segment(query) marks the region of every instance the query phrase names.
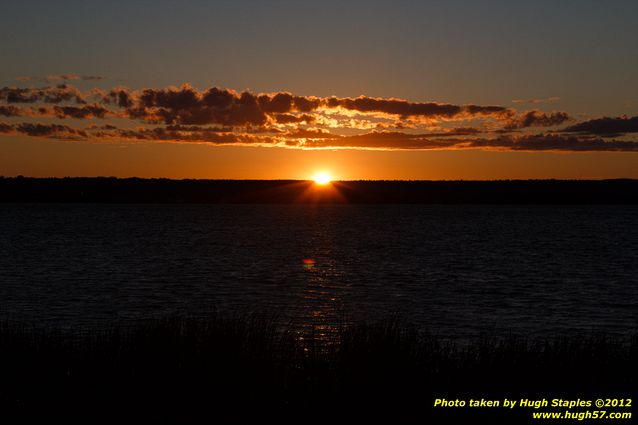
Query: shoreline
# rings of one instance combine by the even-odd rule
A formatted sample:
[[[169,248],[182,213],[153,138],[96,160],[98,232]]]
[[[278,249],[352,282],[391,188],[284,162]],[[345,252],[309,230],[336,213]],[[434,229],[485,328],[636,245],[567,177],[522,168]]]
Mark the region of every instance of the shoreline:
[[[421,410],[425,416],[433,413],[432,399],[444,397],[453,398],[470,396],[497,397],[515,396],[546,397],[549,390],[561,397],[609,396],[634,393],[638,388],[638,374],[634,366],[638,360],[638,334],[622,339],[601,335],[534,340],[514,336],[504,337],[484,336],[467,345],[458,345],[421,331],[409,324],[391,320],[372,324],[361,323],[339,329],[335,339],[327,342],[317,333],[300,333],[291,328],[280,330],[271,316],[255,315],[214,315],[208,318],[169,317],[124,328],[115,326],[110,329],[86,329],[81,334],[6,322],[0,324],[0,367],[3,378],[0,388],[0,406],[16,412],[44,406],[58,407],[79,402],[86,408],[141,408],[166,403],[173,407],[198,405],[206,400],[207,405],[223,408],[236,404],[263,405],[284,409],[309,409],[327,402],[350,409],[378,400],[386,407]]]
[[[334,181],[322,187],[306,180],[186,180],[98,177],[38,178],[20,177],[0,177],[0,203],[104,203],[211,204],[225,203],[234,204],[431,204],[545,205],[638,204],[638,180],[631,179],[587,180],[494,180],[404,181],[377,180],[361,181]]]

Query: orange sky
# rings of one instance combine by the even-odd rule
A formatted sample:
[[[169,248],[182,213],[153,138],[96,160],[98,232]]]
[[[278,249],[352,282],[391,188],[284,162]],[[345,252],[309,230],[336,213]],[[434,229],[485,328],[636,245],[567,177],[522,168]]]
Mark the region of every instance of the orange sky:
[[[4,175],[59,176],[92,176],[200,178],[310,179],[317,171],[328,170],[335,179],[445,179],[608,178],[627,177],[638,178],[638,155],[615,152],[577,153],[538,153],[490,152],[474,150],[460,151],[401,151],[321,150],[307,151],[277,148],[233,147],[218,147],[164,143],[130,145],[110,144],[96,144],[23,138],[23,140],[6,141],[0,145],[0,167]]]
[[[638,178],[638,85],[634,74],[638,66],[638,3],[631,0],[608,3],[582,0],[577,6],[564,2],[494,2],[489,8],[479,2],[456,0],[445,2],[382,1],[320,2],[205,2],[185,5],[158,0],[151,9],[139,2],[105,3],[62,0],[55,2],[11,2],[0,16],[0,50],[4,59],[0,72],[0,176],[91,176],[258,179],[305,179],[324,169],[338,179],[435,179]]]

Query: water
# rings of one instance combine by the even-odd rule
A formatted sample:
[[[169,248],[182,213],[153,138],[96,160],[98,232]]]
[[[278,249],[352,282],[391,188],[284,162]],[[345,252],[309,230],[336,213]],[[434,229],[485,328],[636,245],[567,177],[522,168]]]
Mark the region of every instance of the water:
[[[540,334],[558,332],[606,332],[628,334],[638,329],[638,230],[634,223],[638,210],[635,206],[438,206],[416,205],[30,205],[0,205],[0,318],[61,325],[134,320],[176,313],[198,314],[215,310],[271,310],[294,322],[325,329],[346,320],[374,320],[399,313],[403,318],[443,335],[470,336],[484,331]]]

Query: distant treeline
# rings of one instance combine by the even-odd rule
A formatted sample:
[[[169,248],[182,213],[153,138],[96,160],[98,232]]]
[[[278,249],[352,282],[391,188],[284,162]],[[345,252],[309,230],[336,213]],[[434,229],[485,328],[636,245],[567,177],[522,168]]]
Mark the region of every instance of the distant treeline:
[[[602,180],[509,180],[487,181],[338,181],[326,186],[318,186],[313,181],[293,180],[185,180],[100,177],[94,178],[32,178],[19,176],[14,178],[0,178],[0,202],[74,202],[119,203],[366,203],[479,204],[638,204],[638,180],[626,179]]]

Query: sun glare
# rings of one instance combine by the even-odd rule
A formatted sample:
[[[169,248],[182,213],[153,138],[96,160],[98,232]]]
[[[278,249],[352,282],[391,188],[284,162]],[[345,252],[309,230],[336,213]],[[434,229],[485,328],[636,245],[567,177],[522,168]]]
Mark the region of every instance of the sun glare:
[[[330,174],[326,172],[319,172],[314,175],[313,179],[316,184],[321,185],[326,185],[331,182],[332,178]]]

